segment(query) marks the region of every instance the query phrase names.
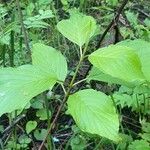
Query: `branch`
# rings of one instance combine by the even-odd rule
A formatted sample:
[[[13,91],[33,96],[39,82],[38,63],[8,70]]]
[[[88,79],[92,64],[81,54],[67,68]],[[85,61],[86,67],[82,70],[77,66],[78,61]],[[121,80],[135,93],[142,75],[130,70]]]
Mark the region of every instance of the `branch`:
[[[22,30],[24,35],[24,39],[26,47],[26,48],[28,51],[29,52],[30,51],[29,42],[27,34],[26,29],[23,22],[23,16],[20,4],[19,0],[16,0],[16,4],[18,9],[19,17],[21,25]]]
[[[115,16],[107,27],[105,31],[103,33],[96,47],[97,48],[99,48],[100,47],[102,42],[104,39],[106,35],[113,25],[117,23],[120,15],[126,5],[128,1],[129,0],[124,0],[122,4],[119,8],[118,11],[117,11]]]
[[[63,99],[61,104],[58,109],[54,119],[53,120],[49,129],[39,148],[38,150],[42,150],[42,148],[48,136],[51,132],[52,129],[55,128],[55,124],[57,121],[62,109],[64,106],[66,102],[67,101],[73,86],[74,86],[74,82],[77,76],[77,74],[82,63],[84,59],[85,54],[87,47],[87,43],[83,51],[83,53],[80,58],[79,62],[77,66],[73,77],[72,78],[71,83],[70,81],[69,87]]]
[[[103,33],[96,47],[96,49],[100,48],[101,47],[101,43],[102,43],[106,35],[113,25],[117,23],[119,19],[119,17],[121,13],[126,5],[128,1],[129,0],[124,0],[122,4],[119,8],[118,11],[117,11],[115,16],[107,27],[105,31]],[[92,64],[90,64],[88,69],[84,77],[85,79],[91,69],[92,68]]]
[[[17,119],[13,121],[12,124],[11,124],[0,134],[4,135],[2,137],[2,139],[4,139],[8,132],[19,122],[21,121],[19,120],[21,120],[26,116],[24,114],[20,116],[16,118]]]
[[[47,133],[45,138],[43,140],[38,150],[42,150],[42,148],[48,136],[51,132],[51,130],[55,127],[55,123],[56,123],[61,111],[64,106],[64,105],[68,99],[68,98],[70,94],[70,92],[74,84],[75,79],[77,75],[79,69],[84,58],[86,50],[87,47],[86,46],[83,52],[82,56],[81,56],[78,64],[74,75],[69,85],[69,87],[65,95],[61,104],[58,109],[54,119],[52,122],[50,127]],[[120,14],[125,6],[127,4],[128,0],[124,0],[123,3],[120,8],[119,8],[115,17],[108,26],[106,30],[104,32],[99,42],[97,48],[100,45],[106,35],[109,30],[113,25],[113,24],[117,22]],[[86,75],[87,75],[90,69],[89,69]],[[91,69],[91,64],[90,67]]]

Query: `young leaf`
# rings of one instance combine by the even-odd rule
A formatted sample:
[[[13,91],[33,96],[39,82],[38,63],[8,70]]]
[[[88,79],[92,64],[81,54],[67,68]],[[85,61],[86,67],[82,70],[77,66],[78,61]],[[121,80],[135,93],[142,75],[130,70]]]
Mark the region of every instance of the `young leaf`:
[[[105,95],[104,93],[96,91],[91,89],[86,89],[88,90],[82,90],[70,96],[67,103],[68,103],[68,111],[73,117],[75,121],[78,126],[82,131],[94,134],[97,134],[103,137],[105,137],[111,140],[115,141],[119,141],[119,134],[118,136],[119,124],[118,115],[117,115],[114,107],[110,98]]]
[[[126,40],[117,44],[122,45],[132,48],[136,53],[137,53],[141,62],[142,67],[142,71],[147,80],[150,82],[150,68],[149,70],[150,63],[149,58],[150,60],[150,43],[140,39],[136,39],[138,40]]]
[[[51,47],[40,43],[38,43],[33,45],[32,54],[32,63],[34,66],[38,66],[42,68],[40,69],[44,69],[44,71],[48,72],[46,73],[50,73],[52,72],[56,74],[58,79],[59,80],[64,81],[66,77],[67,73],[67,63],[64,56],[58,51]]]
[[[36,129],[37,123],[36,121],[28,121],[26,125],[26,131],[28,135],[33,129],[34,131],[35,127]]]
[[[112,77],[120,79],[124,81],[133,83],[137,84],[143,82],[144,78],[143,74],[142,74],[140,61],[137,54],[130,48],[123,46],[115,45],[111,45],[111,46],[99,49],[91,54],[89,57],[90,62],[104,73],[112,76]]]
[[[0,70],[0,116],[5,113],[9,113],[17,109],[23,109],[27,104],[33,97],[50,88],[51,89],[54,85],[56,82],[56,75],[54,74],[45,72],[39,68],[31,65],[26,65],[16,68],[5,68]]]
[[[57,25],[57,27],[60,33],[70,40],[71,41],[75,43],[79,46],[81,47],[84,44],[89,41],[89,39],[93,36],[95,32],[97,27],[96,26],[96,22],[93,17],[84,15],[80,13],[75,13],[71,15],[70,19],[60,21]]]

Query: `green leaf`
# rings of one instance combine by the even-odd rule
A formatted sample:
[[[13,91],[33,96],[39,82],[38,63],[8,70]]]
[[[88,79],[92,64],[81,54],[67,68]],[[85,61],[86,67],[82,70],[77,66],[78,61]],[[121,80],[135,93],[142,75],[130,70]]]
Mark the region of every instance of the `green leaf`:
[[[5,113],[9,113],[17,109],[23,109],[31,99],[35,96],[48,89],[51,89],[54,85],[56,83],[56,79],[55,74],[49,73],[43,71],[39,68],[31,65],[26,65],[16,68],[5,68],[0,70],[0,116]]]
[[[79,46],[81,47],[83,45],[87,42],[89,41],[89,40],[94,34],[96,30],[97,26],[96,27],[96,22],[93,17],[84,15],[80,13],[75,13],[71,15],[70,19],[60,21],[57,25],[57,27],[60,33],[70,40],[71,41],[75,43]]]
[[[130,144],[128,149],[131,150],[150,150],[150,146],[148,142],[144,140],[136,140],[134,141]]]
[[[74,136],[76,137],[71,138],[71,145],[70,143],[72,150],[84,150],[86,146],[86,140],[84,139],[85,138],[79,135]]]
[[[99,69],[104,73],[109,75],[115,78],[117,78],[126,82],[130,82],[133,84],[138,84],[142,82],[144,82],[144,77],[141,70],[141,66],[140,61],[137,54],[136,54],[132,48],[130,48],[123,46],[115,45],[111,45],[111,46],[103,48],[101,48],[94,52],[89,56],[89,59],[92,64]]]
[[[86,89],[88,90],[82,90],[70,96],[67,103],[68,103],[68,111],[73,117],[75,121],[78,126],[82,131],[94,134],[96,134],[114,141],[119,141],[120,139],[118,134],[119,128],[119,123],[118,116],[112,103],[111,99],[104,94],[104,93],[96,91],[91,89]]]
[[[129,47],[133,49],[136,54],[137,52],[137,54],[139,57],[141,63],[142,69],[142,71],[147,80],[150,82],[150,68],[149,70],[150,63],[149,58],[150,60],[150,43],[140,39],[136,39],[138,40],[126,40],[117,44],[122,45]]]
[[[90,72],[87,78],[89,80],[94,80],[106,82],[111,83],[119,84],[129,86],[127,87],[131,87],[134,86],[130,83],[117,78],[113,77],[110,75],[104,73],[97,68],[95,67],[93,67]]]
[[[48,119],[47,116],[47,111],[44,107],[43,109],[39,109],[36,113],[36,116],[39,117],[40,120],[44,120]],[[51,112],[49,111],[50,116],[51,114]]]
[[[118,0],[106,0],[106,1],[109,5],[116,6],[118,4]]]
[[[36,129],[37,123],[36,121],[28,121],[26,125],[26,131],[28,135],[33,129],[34,131],[35,127]]]
[[[44,140],[46,133],[47,135],[47,130],[46,129],[43,129],[39,130],[35,130],[34,133],[34,137],[38,140],[43,141],[43,138]]]
[[[34,45],[32,52],[33,53],[32,55],[33,65],[24,65],[20,67],[16,68],[4,68],[0,70],[0,116],[5,113],[9,113],[17,109],[23,109],[32,98],[45,91],[45,90],[52,89],[57,80],[64,80],[66,76],[67,72],[67,64],[65,59],[62,54],[53,48],[39,43]]]
[[[35,67],[36,66],[42,67],[40,68],[48,73],[52,73],[52,72],[56,74],[58,79],[59,80],[64,81],[66,77],[67,73],[67,63],[64,56],[58,51],[55,49],[49,46],[43,45],[45,44],[38,43],[33,45],[32,54],[32,63]]]

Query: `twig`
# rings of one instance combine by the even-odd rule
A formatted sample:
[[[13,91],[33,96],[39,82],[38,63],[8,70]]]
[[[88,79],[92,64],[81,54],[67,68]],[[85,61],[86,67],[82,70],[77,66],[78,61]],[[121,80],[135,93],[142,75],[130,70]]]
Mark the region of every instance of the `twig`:
[[[20,116],[13,122],[12,123],[12,124],[7,127],[2,133],[3,136],[2,139],[6,138],[4,136],[5,134],[6,136],[8,132],[21,120],[26,116],[24,114]]]
[[[104,39],[106,35],[113,25],[117,23],[120,15],[126,5],[128,1],[129,0],[124,0],[122,4],[119,8],[118,11],[117,11],[115,16],[113,20],[112,18],[112,20],[109,25],[108,25],[106,29],[103,33],[98,43],[96,48],[99,48],[100,47],[102,42]]]
[[[64,105],[68,99],[69,96],[71,91],[76,77],[82,62],[84,60],[84,56],[87,48],[87,43],[85,47],[86,48],[84,48],[82,56],[81,56],[78,64],[75,71],[74,76],[73,76],[68,88],[68,89],[63,99],[61,104],[58,109],[54,119],[53,120],[49,129],[39,148],[38,150],[42,150],[42,148],[48,136],[51,132],[51,130],[55,127],[55,123],[56,123],[61,111],[64,106]]]
[[[24,34],[24,39],[26,47],[26,48],[28,51],[29,53],[30,51],[30,49],[29,42],[27,34],[26,29],[23,22],[23,16],[20,4],[19,0],[16,0],[16,4],[18,9],[19,17],[21,25],[22,30]]]
[[[145,12],[139,8],[135,7],[133,7],[133,9],[138,11],[140,13],[144,15],[149,18],[150,18],[150,14]]]
[[[109,30],[110,30],[112,26],[118,22],[119,18],[120,15],[126,5],[128,1],[129,0],[124,0],[122,4],[119,8],[115,16],[107,27],[105,31],[103,33],[96,47],[96,49],[100,48],[101,46],[101,44]],[[92,68],[92,64],[90,64],[88,69],[84,77],[85,79],[91,69]]]

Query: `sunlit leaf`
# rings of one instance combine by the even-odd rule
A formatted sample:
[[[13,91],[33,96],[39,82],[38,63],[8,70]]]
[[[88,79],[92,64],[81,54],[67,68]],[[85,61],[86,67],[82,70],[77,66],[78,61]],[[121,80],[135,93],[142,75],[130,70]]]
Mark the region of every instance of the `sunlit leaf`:
[[[61,34],[62,34],[71,41],[75,43],[81,47],[84,44],[89,41],[89,40],[94,34],[96,30],[96,22],[93,17],[84,15],[80,13],[75,13],[71,15],[70,19],[63,20],[58,23],[57,26],[58,29]]]
[[[58,80],[64,80],[66,76],[67,72],[67,64],[65,59],[62,54],[54,49],[54,48],[47,46],[37,43],[39,44],[35,44],[32,50],[32,55],[33,65],[24,65],[20,67],[16,68],[4,68],[0,70],[0,116],[5,113],[9,113],[17,109],[23,109],[29,102],[32,98],[46,90],[51,89]]]
[[[63,80],[61,81],[65,80],[67,73],[67,63],[64,56],[58,51],[55,49],[49,46],[43,45],[45,44],[38,43],[36,44],[34,44],[32,52],[32,62],[34,66],[38,66],[45,70],[48,73],[52,73],[52,72],[56,74],[58,79],[59,80]]]
[[[31,99],[35,96],[48,89],[50,89],[53,87],[57,80],[55,74],[46,74],[48,73],[43,71],[39,68],[34,66],[29,65],[25,65],[18,68],[5,68],[0,70],[0,116],[5,113],[11,112],[17,109],[23,109]]]
[[[96,134],[114,141],[118,141],[120,139],[118,133],[119,127],[119,123],[118,116],[110,98],[103,93],[90,89],[86,89],[88,90],[82,90],[70,96],[68,102],[68,111],[73,117],[75,121],[78,126],[82,131],[94,134]]]
[[[123,46],[115,45],[111,45],[111,46],[103,48],[101,48],[94,52],[89,56],[89,59],[92,64],[99,69],[104,73],[112,76],[112,77],[120,79],[126,82],[130,82],[136,84],[140,84],[138,83],[144,82],[145,79],[143,74],[141,70],[141,65],[140,60],[138,56],[134,51],[132,48],[130,48]]]
[[[136,52],[139,57],[141,64],[142,67],[142,71],[147,80],[150,81],[150,43],[140,39],[136,39],[138,40],[126,40],[119,43],[118,44],[120,45],[124,45],[131,48]]]
[[[86,78],[89,80],[95,80],[109,83],[113,83],[118,84],[125,85],[129,87],[133,87],[134,85],[134,84],[127,82],[118,78],[113,77],[110,75],[104,73],[97,68],[95,67],[93,67],[89,73],[88,77]]]

